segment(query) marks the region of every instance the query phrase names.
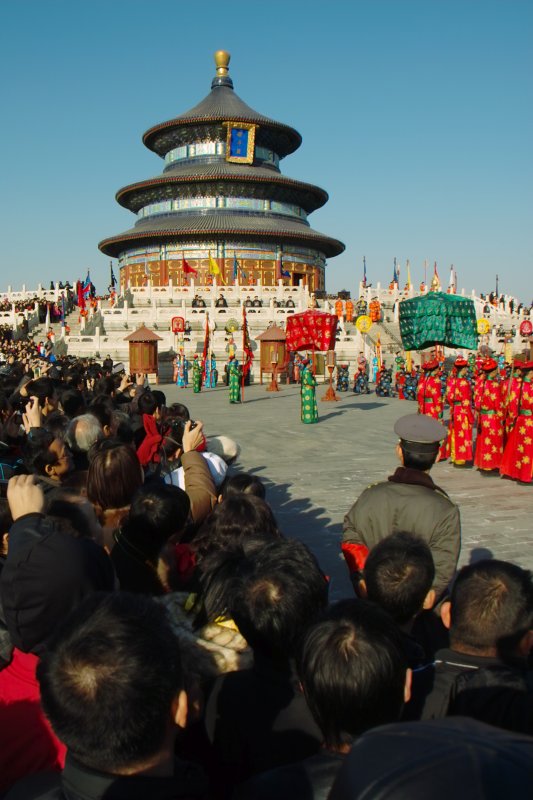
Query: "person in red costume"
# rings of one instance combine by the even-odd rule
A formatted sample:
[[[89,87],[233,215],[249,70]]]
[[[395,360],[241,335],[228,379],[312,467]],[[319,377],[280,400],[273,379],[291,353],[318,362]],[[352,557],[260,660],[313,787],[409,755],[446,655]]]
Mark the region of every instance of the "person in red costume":
[[[523,362],[517,362],[512,367],[508,365],[508,375],[502,382],[502,392],[504,416],[505,437],[505,441],[507,441],[515,423],[518,411],[518,403],[520,395],[522,382],[522,370],[515,365]]]
[[[503,451],[504,432],[503,415],[503,402],[501,386],[497,376],[498,368],[497,362],[491,358],[486,358],[481,366],[483,376],[476,393],[475,400],[475,407],[478,414],[478,432],[476,442],[474,465],[483,473],[489,474],[500,468]]]
[[[533,483],[533,361],[523,362],[515,361],[514,366],[522,372],[522,381],[512,406],[508,406],[510,434],[504,452],[499,474],[524,483]]]
[[[446,394],[446,400],[450,407],[450,420],[448,441],[451,461],[455,466],[464,466],[466,462],[473,462],[473,427],[474,417],[472,405],[472,389],[466,376],[468,368],[468,360],[458,356],[454,364],[454,373],[447,379]]]
[[[435,358],[422,364],[423,374],[419,382],[417,390],[418,412],[429,416],[439,422],[442,422],[444,404],[442,394],[442,384],[439,375],[440,364],[437,358]],[[443,443],[440,449],[437,461],[445,460],[448,456],[447,438]]]

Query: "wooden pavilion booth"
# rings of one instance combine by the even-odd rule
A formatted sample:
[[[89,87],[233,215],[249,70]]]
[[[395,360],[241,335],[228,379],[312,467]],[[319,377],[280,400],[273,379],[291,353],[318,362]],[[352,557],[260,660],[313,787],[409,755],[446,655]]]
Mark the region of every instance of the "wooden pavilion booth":
[[[159,383],[158,372],[158,342],[163,339],[143,324],[135,331],[123,339],[129,343],[129,366],[131,374],[138,373],[155,374],[156,378],[156,383]]]
[[[263,373],[272,374],[273,370],[273,365],[277,364],[276,373],[278,377],[285,376],[285,382],[288,382],[287,371],[286,333],[283,329],[275,325],[270,327],[256,337],[256,340],[260,341],[260,383],[263,384]]]

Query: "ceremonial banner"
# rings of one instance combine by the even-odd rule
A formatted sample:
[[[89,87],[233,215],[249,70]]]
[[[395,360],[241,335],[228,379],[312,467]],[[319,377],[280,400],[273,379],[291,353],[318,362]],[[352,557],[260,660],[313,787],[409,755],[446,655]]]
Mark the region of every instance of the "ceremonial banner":
[[[335,315],[313,310],[309,310],[303,313],[291,315],[286,321],[286,348],[291,351],[311,349],[320,351],[335,350],[336,336],[338,319]]]
[[[474,350],[478,347],[478,335],[476,313],[474,303],[471,299],[439,292],[431,292],[426,295],[405,300],[399,303],[399,320],[402,343],[405,350],[421,350],[439,344],[451,347],[457,347]]]

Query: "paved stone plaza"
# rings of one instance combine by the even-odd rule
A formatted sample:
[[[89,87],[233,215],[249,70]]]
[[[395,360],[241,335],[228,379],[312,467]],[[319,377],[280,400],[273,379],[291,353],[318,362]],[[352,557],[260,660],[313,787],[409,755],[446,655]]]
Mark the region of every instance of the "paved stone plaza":
[[[245,402],[239,406],[229,404],[228,389],[221,387],[194,395],[191,388],[179,389],[172,385],[161,385],[169,403],[179,400],[189,406],[192,418],[204,420],[207,435],[226,434],[240,441],[241,453],[235,468],[256,473],[266,482],[268,499],[284,534],[303,539],[316,554],[323,568],[331,578],[331,598],[335,600],[351,592],[344,561],[338,553],[344,515],[365,487],[392,474],[396,466],[394,423],[402,415],[416,412],[416,403],[367,395],[343,394],[339,402],[320,402],[327,388],[321,384],[317,389],[320,420],[315,426],[300,423],[299,386],[282,386],[278,394],[266,393],[266,386],[254,385],[245,389]],[[463,543],[460,564],[490,556],[506,559],[533,570],[533,488],[496,477],[483,477],[477,470],[456,468],[447,462],[434,466],[431,476],[461,508]]]

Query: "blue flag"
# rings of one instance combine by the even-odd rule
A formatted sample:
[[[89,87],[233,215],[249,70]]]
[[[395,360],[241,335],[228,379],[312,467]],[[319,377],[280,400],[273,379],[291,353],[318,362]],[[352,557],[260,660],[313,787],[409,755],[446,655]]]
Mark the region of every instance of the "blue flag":
[[[86,279],[85,280],[82,286],[82,290],[84,295],[90,292],[91,286],[91,282],[89,270],[88,270]]]
[[[283,265],[283,257],[281,254],[280,259],[280,273],[281,277],[285,277],[290,278],[290,272],[286,270],[284,270]]]
[[[397,284],[399,284],[399,273],[397,267],[397,260],[398,259],[394,258],[394,262],[393,281]]]
[[[233,280],[236,281],[238,277],[239,264],[235,254],[234,252],[233,267]]]

